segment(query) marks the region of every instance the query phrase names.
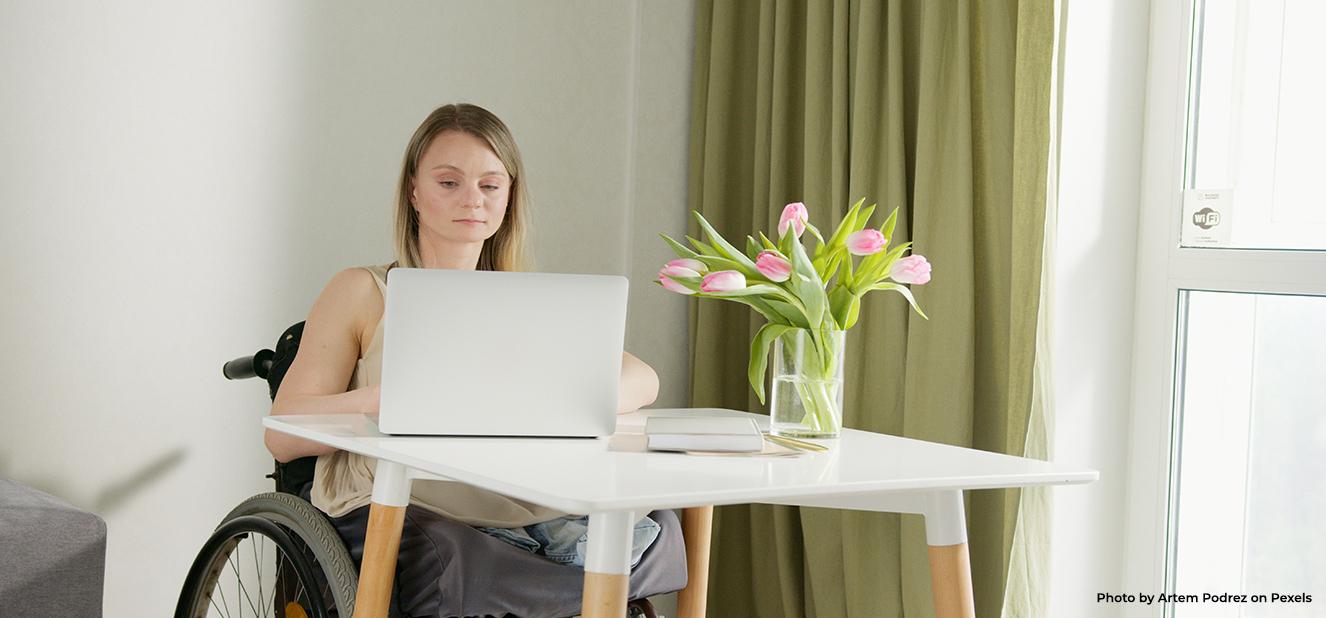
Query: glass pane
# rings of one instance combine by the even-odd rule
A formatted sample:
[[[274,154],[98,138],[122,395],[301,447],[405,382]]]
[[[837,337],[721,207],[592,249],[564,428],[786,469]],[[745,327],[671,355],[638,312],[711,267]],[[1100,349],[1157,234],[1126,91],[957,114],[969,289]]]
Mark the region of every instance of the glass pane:
[[[1191,92],[1188,173],[1183,212],[1181,244],[1185,246],[1303,250],[1326,250],[1326,193],[1314,185],[1326,167],[1326,117],[1320,102],[1326,98],[1326,80],[1321,80],[1322,59],[1326,57],[1326,38],[1318,31],[1326,19],[1326,2],[1315,0],[1208,0],[1198,3]]]
[[[1311,603],[1273,602],[1222,603],[1202,602],[1172,604],[1170,616],[1320,616],[1326,599],[1326,390],[1326,297],[1205,292],[1192,291],[1185,294],[1179,396],[1180,420],[1175,489],[1171,502],[1170,563],[1166,592],[1200,596],[1204,593],[1311,595]]]

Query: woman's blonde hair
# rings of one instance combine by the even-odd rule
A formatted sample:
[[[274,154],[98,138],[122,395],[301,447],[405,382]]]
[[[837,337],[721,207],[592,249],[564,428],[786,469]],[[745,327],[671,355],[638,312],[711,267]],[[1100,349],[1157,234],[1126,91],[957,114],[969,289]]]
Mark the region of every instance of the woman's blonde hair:
[[[398,266],[416,268],[422,266],[419,245],[419,216],[411,202],[413,183],[423,154],[436,136],[448,130],[460,131],[484,140],[504,165],[511,181],[506,211],[498,231],[484,242],[476,269],[482,270],[518,271],[528,269],[528,253],[529,201],[520,152],[507,126],[496,116],[484,108],[471,104],[461,103],[442,106],[433,111],[416,130],[405,151],[397,195],[394,242]]]

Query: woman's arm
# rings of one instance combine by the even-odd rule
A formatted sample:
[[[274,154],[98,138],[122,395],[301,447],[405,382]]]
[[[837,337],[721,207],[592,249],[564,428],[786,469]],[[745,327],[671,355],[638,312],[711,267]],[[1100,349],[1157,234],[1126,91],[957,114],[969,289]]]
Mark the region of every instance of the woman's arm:
[[[631,354],[623,352],[619,398],[618,414],[633,411],[650,404],[656,400],[659,387],[659,381],[656,373],[650,366]]]
[[[346,390],[360,354],[362,333],[368,321],[382,314],[382,300],[370,273],[361,269],[347,269],[333,277],[315,303],[307,319],[297,355],[282,381],[271,410],[272,415],[293,414],[378,413],[379,387]],[[267,429],[263,441],[277,461],[287,462],[297,458],[331,453],[335,448]]]

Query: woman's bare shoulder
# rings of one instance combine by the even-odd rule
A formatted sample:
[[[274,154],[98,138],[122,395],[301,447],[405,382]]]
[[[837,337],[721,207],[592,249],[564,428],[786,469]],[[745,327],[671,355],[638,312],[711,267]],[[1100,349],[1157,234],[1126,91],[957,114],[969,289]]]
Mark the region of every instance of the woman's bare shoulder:
[[[326,285],[310,313],[310,319],[322,318],[349,326],[357,333],[363,330],[365,324],[370,321],[376,322],[382,311],[383,301],[372,274],[364,268],[355,267],[345,269],[335,274]]]

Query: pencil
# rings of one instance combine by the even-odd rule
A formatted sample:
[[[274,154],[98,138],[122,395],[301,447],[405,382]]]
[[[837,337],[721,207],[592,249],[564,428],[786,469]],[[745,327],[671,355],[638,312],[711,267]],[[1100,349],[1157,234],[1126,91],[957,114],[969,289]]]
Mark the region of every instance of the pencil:
[[[826,446],[787,437],[766,433],[765,437],[774,442],[787,447],[817,452],[823,452],[829,450]]]

